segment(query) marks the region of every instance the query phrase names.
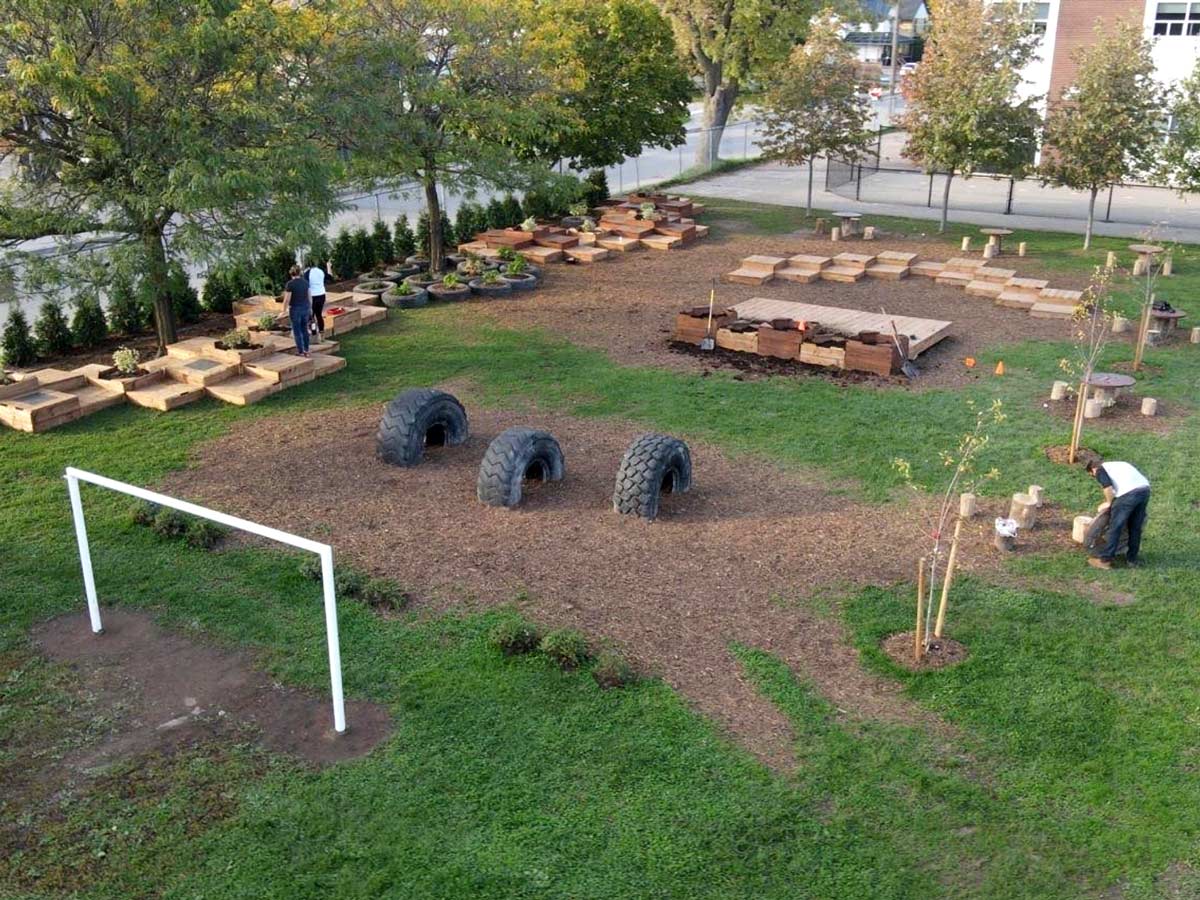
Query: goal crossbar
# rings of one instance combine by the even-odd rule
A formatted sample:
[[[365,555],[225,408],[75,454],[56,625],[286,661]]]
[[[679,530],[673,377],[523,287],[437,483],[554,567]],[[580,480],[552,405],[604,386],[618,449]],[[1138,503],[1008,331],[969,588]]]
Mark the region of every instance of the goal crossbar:
[[[328,545],[234,516],[73,467],[66,467],[65,474],[72,511],[92,631],[97,635],[103,632],[79,484],[84,482],[201,518],[316,554],[321,562],[325,617],[334,715],[335,732],[344,733],[346,728],[334,579],[332,548]]]

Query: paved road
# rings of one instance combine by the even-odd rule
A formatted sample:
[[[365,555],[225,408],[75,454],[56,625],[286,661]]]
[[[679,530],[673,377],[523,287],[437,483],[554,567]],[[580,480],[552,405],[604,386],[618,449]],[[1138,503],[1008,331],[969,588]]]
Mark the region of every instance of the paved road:
[[[1085,226],[1087,195],[1077,192],[1028,184],[1014,188],[1013,214],[1004,215],[1008,180],[957,179],[952,183],[950,220],[957,222],[1083,234]],[[814,206],[826,209],[854,208],[867,214],[890,215],[937,221],[940,217],[941,178],[935,178],[932,207],[928,205],[929,178],[921,173],[877,173],[863,177],[861,200],[855,201],[855,184],[848,184],[836,193],[825,192],[825,162],[819,159],[815,168]],[[1127,221],[1095,224],[1095,234],[1142,238],[1151,228],[1158,239],[1200,243],[1200,197],[1182,198],[1171,190],[1129,187],[1114,190],[1112,213]],[[808,166],[788,167],[775,163],[766,163],[698,181],[691,189],[697,194],[732,199],[804,207]],[[1103,216],[1107,195],[1102,195],[1097,204],[1097,219]]]

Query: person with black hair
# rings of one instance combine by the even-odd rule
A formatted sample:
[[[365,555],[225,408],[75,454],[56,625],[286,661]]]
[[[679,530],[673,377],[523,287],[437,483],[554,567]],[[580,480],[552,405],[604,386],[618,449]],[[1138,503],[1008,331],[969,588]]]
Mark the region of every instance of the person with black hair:
[[[1128,528],[1127,564],[1137,566],[1150,495],[1150,481],[1138,470],[1128,462],[1093,459],[1087,463],[1087,470],[1103,488],[1106,500],[1099,508],[1100,512],[1109,511],[1109,521],[1106,546],[1099,556],[1089,557],[1089,565],[1102,569],[1111,569],[1123,531]]]
[[[302,276],[300,266],[293,265],[289,273],[290,279],[285,286],[283,302],[283,311],[289,318],[296,347],[300,356],[309,357],[310,337],[308,331],[309,321],[312,312],[309,296],[309,280]]]

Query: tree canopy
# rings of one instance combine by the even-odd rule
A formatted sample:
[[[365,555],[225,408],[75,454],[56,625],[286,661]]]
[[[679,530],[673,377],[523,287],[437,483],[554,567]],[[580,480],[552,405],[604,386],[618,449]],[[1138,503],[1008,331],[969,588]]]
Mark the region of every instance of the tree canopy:
[[[839,25],[831,10],[827,9],[814,21],[807,42],[794,48],[787,61],[774,71],[763,105],[763,152],[790,165],[809,164],[809,177],[806,212],[812,212],[813,159],[820,154],[834,154],[853,161],[863,153],[870,138],[865,125],[871,113],[858,85],[856,57],[851,47],[843,40]]]
[[[1036,35],[1032,27],[1031,12],[1022,12],[1014,2],[989,3],[984,0],[929,0],[932,28],[927,38],[921,65],[903,86],[909,109],[898,122],[910,134],[904,153],[930,172],[946,173],[940,230],[946,227],[951,179],[956,173],[968,178],[977,171],[1013,175],[1024,173],[1033,163],[1041,120],[1036,98],[1017,99],[1022,80],[1020,72],[1036,51]]]
[[[0,139],[20,162],[19,176],[0,199],[0,232],[11,238],[100,232],[116,242],[112,252],[136,255],[152,292],[160,346],[176,338],[167,289],[168,264],[176,256],[199,260],[257,254],[263,243],[307,241],[322,229],[335,204],[333,158],[314,136],[307,85],[322,54],[323,22],[318,11],[260,0],[214,0],[204,3],[165,3],[149,0],[97,3],[86,0],[0,0]]]
[[[1095,200],[1099,190],[1136,174],[1148,172],[1154,167],[1161,142],[1158,123],[1162,115],[1162,95],[1153,78],[1154,68],[1150,45],[1142,35],[1140,23],[1120,22],[1097,29],[1095,41],[1076,54],[1077,72],[1073,80],[1052,103],[1047,116],[1041,173],[1050,182],[1090,193],[1089,208],[1083,248],[1089,248],[1093,229]]]

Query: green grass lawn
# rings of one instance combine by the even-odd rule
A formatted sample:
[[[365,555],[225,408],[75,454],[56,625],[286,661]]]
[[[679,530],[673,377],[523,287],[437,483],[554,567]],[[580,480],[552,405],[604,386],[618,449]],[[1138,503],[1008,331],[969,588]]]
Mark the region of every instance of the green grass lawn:
[[[367,758],[316,771],[240,742],[120,765],[29,810],[0,799],[0,896],[36,896],[317,897],[1102,897],[1119,884],[1125,897],[1196,896],[1200,807],[1200,667],[1199,419],[1190,413],[1165,434],[1093,428],[1084,443],[1141,465],[1155,484],[1142,570],[1094,573],[1076,552],[1021,559],[997,583],[965,578],[956,590],[950,632],[972,649],[968,661],[952,670],[914,675],[896,669],[877,649],[879,638],[910,626],[909,590],[874,588],[833,603],[870,665],[952,725],[952,737],[868,722],[847,727],[820,696],[761,648],[733,647],[750,680],[790,718],[797,735],[795,774],[773,775],[719,735],[660,682],[601,692],[586,673],[563,674],[540,657],[505,659],[488,645],[487,632],[502,614],[384,619],[351,602],[339,610],[347,693],[387,704],[395,716],[395,735]],[[992,349],[980,368],[1002,355],[1010,372],[959,391],[905,392],[781,378],[750,382],[624,367],[547,335],[464,324],[456,309],[430,307],[346,338],[347,371],[243,410],[208,401],[165,415],[121,407],[40,436],[0,432],[0,778],[91,740],[106,727],[63,669],[38,659],[25,636],[32,623],[83,604],[62,471],[68,463],[144,485],[185,464],[195,446],[249,419],[342,404],[376,405],[406,386],[470,378],[487,404],[532,400],[576,415],[622,417],[844,479],[865,499],[888,504],[902,487],[890,460],[906,456],[926,483],[940,478],[937,450],[952,445],[971,417],[964,400],[1003,399],[1009,416],[986,452],[1002,477],[988,489],[1003,495],[1036,481],[1057,500],[1085,509],[1099,500],[1094,483],[1045,459],[1042,446],[1066,443],[1068,426],[1032,402],[1046,391],[1067,348],[1038,342]],[[178,628],[258,651],[273,676],[323,690],[328,680],[317,590],[287,554],[249,548],[211,553],[168,542],[128,522],[129,503],[85,487],[100,593],[107,602],[150,610]],[[1200,350],[1179,344],[1149,353],[1153,373],[1138,391],[1190,408],[1200,394]],[[799,212],[715,201],[712,215],[775,232],[795,230]],[[1075,236],[1037,234],[1039,253],[1061,250],[1063,272],[1086,273],[1109,245],[1082,254]],[[1186,309],[1200,282],[1189,262],[1159,292]],[[1137,602],[1117,608],[1088,601],[1088,584],[1134,594]]]

